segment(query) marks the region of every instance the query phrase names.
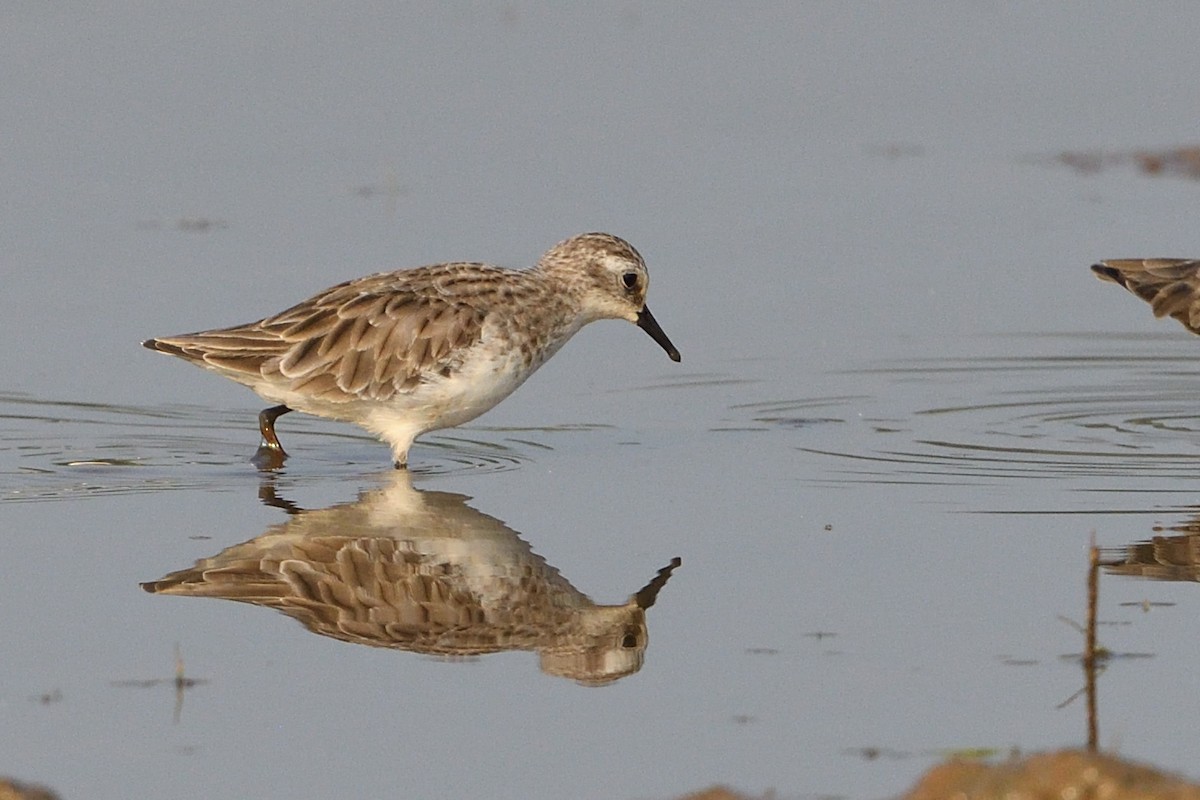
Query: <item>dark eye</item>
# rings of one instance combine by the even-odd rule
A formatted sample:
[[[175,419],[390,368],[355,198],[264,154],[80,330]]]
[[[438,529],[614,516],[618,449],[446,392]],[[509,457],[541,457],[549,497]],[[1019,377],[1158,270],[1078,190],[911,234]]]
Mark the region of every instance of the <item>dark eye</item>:
[[[626,289],[631,290],[636,289],[639,283],[639,275],[635,272],[627,272],[622,275],[621,279],[623,284]]]

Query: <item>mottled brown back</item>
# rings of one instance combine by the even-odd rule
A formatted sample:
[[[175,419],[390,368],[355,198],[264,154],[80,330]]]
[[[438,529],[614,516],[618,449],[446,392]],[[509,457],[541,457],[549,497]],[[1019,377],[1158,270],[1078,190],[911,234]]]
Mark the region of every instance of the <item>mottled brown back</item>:
[[[250,386],[264,378],[325,401],[386,400],[396,394],[408,392],[430,376],[451,376],[461,365],[462,351],[479,340],[487,314],[498,296],[533,291],[525,282],[512,279],[527,273],[491,267],[484,275],[494,275],[494,280],[481,279],[477,264],[445,264],[398,272],[376,274],[339,284],[276,315],[246,325],[150,340],[144,346],[206,366]],[[463,266],[473,270],[464,276]]]

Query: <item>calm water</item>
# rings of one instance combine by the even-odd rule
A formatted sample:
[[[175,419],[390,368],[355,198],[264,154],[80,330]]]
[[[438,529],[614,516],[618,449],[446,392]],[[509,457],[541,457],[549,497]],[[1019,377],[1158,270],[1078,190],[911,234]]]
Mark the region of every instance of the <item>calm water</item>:
[[[1086,269],[1101,257],[1200,254],[1193,231],[1200,184],[1118,168],[1083,176],[1053,161],[1060,151],[1192,144],[1200,91],[1177,54],[1189,52],[1200,9],[1114,4],[1087,7],[821,4],[671,10],[630,5],[308,6],[277,15],[233,5],[115,9],[15,4],[0,10],[3,290],[0,301],[0,531],[6,555],[0,583],[0,772],[74,796],[665,798],[718,782],[786,797],[895,795],[948,750],[1067,747],[1084,742],[1083,704],[1059,705],[1082,686],[1079,631],[1089,539],[1166,582],[1107,575],[1101,585],[1102,644],[1121,654],[1100,677],[1100,741],[1124,755],[1198,778],[1196,584],[1187,539],[1135,544],[1194,531],[1200,475],[1200,342]],[[411,487],[388,468],[388,449],[353,428],[289,415],[278,426],[293,459],[275,476],[252,469],[259,401],[244,389],[137,347],[145,337],[250,320],[358,273],[455,258],[527,264],[561,237],[598,228],[630,238],[651,264],[653,311],[684,356],[676,366],[639,330],[614,322],[589,327],[509,401],[468,427],[430,435],[414,446]],[[362,622],[388,584],[387,625]],[[171,584],[246,602],[165,595]],[[458,641],[445,636],[447,618],[472,623]]]

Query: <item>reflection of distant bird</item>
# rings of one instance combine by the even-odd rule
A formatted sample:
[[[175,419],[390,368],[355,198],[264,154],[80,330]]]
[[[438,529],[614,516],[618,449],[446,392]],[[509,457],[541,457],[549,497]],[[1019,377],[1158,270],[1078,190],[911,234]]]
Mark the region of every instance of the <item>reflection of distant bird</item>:
[[[1200,335],[1200,260],[1162,258],[1158,259],[1119,259],[1103,261],[1093,265],[1092,270],[1102,279],[1119,284],[1149,303],[1156,317],[1171,316],[1192,332]]]
[[[296,511],[293,517],[260,536],[141,586],[150,593],[216,597],[271,607],[299,620],[312,632],[349,642],[448,657],[467,656],[510,650],[538,651],[543,671],[593,685],[605,684],[639,670],[648,641],[645,614],[680,560],[659,571],[658,577],[622,605],[597,605],[571,585],[505,524],[466,505],[463,495],[412,490],[407,472],[396,472],[384,488],[364,493],[357,502],[314,511]]]
[[[1155,536],[1152,540],[1130,544],[1122,548],[1105,549],[1104,568],[1110,573],[1166,581],[1200,581],[1200,534],[1194,529],[1181,535]],[[1187,530],[1186,526],[1175,530]]]
[[[13,780],[0,776],[0,800],[58,800],[58,795],[43,786],[19,783]]]

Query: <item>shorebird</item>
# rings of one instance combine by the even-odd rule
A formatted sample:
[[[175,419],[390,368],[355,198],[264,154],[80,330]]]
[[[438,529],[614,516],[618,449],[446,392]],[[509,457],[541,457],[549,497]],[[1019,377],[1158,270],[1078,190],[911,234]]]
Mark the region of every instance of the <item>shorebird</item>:
[[[1177,320],[1193,333],[1200,334],[1200,260],[1185,259],[1158,258],[1154,259],[1118,259],[1102,261],[1093,265],[1092,269],[1101,279],[1119,284],[1149,303],[1156,317],[1169,316]]]
[[[544,254],[533,268],[519,271],[481,263],[454,262],[371,275],[335,285],[280,313],[245,325],[145,340],[144,347],[176,356],[245,385],[273,404],[258,415],[262,440],[254,462],[276,468],[286,456],[273,427],[279,416],[293,410],[357,424],[390,444],[396,468],[406,468],[412,440],[425,432],[456,426],[478,417],[506,398],[586,324],[601,319],[623,319],[641,326],[677,363],[681,356],[645,305],[649,277],[643,258],[628,242],[607,233],[584,233],[561,242]]]

